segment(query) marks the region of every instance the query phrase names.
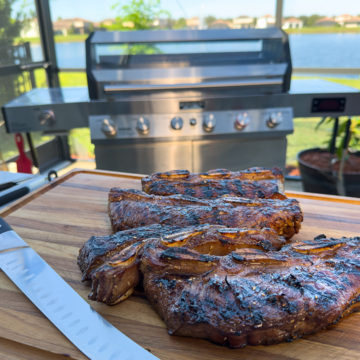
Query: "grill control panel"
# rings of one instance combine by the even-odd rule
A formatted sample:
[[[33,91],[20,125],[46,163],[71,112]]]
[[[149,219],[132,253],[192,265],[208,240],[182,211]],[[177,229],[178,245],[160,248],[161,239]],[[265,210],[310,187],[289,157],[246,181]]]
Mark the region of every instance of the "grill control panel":
[[[271,108],[267,109],[256,109],[223,111],[205,112],[186,112],[174,114],[163,114],[115,115],[111,116],[107,114],[102,115],[90,116],[91,139],[121,138],[125,139],[134,138],[167,138],[183,136],[197,136],[231,134],[246,134],[264,132],[275,132],[280,131],[289,133],[293,131],[293,113],[291,108]],[[115,135],[113,129],[117,129]]]

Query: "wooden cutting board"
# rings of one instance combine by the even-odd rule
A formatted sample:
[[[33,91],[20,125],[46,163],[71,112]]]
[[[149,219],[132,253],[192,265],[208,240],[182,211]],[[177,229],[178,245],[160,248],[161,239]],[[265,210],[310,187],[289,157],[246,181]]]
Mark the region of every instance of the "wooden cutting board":
[[[307,359],[360,359],[360,313],[352,315],[329,329],[293,342],[270,346],[251,346],[235,350],[213,344],[205,340],[169,336],[162,321],[144,298],[133,296],[124,302],[112,307],[86,300],[89,288],[80,281],[81,275],[76,262],[79,248],[91,235],[105,235],[111,232],[107,211],[107,197],[109,188],[115,186],[127,188],[140,188],[140,176],[136,175],[95,171],[77,171],[70,173],[24,198],[0,213],[11,224],[15,231],[37,251],[71,286],[103,316],[128,336],[163,360],[214,359]],[[0,359],[81,359],[85,358],[36,308],[13,284],[4,273],[0,271]],[[321,233],[335,237],[360,235],[360,199],[355,199],[316,195],[304,193],[288,193],[289,196],[299,199],[304,213],[304,221],[300,233],[294,239],[310,239]]]

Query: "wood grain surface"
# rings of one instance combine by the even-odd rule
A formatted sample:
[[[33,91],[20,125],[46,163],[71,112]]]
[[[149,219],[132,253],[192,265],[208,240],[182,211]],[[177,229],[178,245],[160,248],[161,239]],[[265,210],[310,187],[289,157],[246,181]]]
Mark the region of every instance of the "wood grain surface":
[[[337,359],[360,359],[360,313],[353,314],[335,326],[293,342],[270,346],[249,346],[243,349],[232,350],[200,339],[184,338],[168,335],[164,324],[150,306],[145,298],[133,296],[124,302],[112,307],[87,300],[88,286],[80,282],[81,274],[76,262],[79,249],[91,235],[105,235],[111,232],[107,211],[107,196],[109,188],[115,186],[126,188],[140,188],[140,176],[125,174],[96,171],[75,171],[18,201],[1,213],[21,237],[26,241],[87,301],[102,315],[125,334],[163,360],[264,359]],[[0,272],[0,359],[81,359],[85,358],[37,309],[16,287],[3,272]],[[360,235],[360,200],[302,193],[288,193],[288,195],[299,199],[304,213],[304,222],[299,234],[293,239],[310,239],[321,233],[335,237]]]

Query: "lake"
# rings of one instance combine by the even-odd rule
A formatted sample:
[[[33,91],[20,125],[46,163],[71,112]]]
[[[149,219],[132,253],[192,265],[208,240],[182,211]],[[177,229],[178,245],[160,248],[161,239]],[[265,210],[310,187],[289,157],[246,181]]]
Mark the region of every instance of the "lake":
[[[335,33],[331,34],[293,34],[289,36],[293,67],[340,67],[345,68],[360,67],[360,33]],[[85,68],[85,46],[84,42],[65,42],[56,44],[56,50],[59,68]],[[42,61],[41,48],[39,44],[33,44],[31,47],[34,61]]]

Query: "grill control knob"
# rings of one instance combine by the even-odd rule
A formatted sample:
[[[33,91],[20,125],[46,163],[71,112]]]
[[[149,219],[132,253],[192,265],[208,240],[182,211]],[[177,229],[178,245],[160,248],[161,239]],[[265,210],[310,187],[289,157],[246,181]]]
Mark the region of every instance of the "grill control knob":
[[[170,125],[173,130],[181,130],[183,126],[183,119],[180,117],[176,117],[172,118]]]
[[[53,111],[51,110],[44,110],[42,111],[41,111],[38,117],[38,118],[40,125],[45,126],[53,126],[55,123],[55,115]]]
[[[216,125],[216,120],[213,114],[210,114],[204,118],[203,123],[203,127],[206,132],[212,132],[214,129]]]
[[[101,126],[101,131],[108,137],[112,137],[116,135],[117,133],[117,127],[114,121],[110,119],[106,118],[104,119],[103,120]]]
[[[150,122],[147,118],[143,117],[140,117],[137,122],[136,128],[139,133],[145,135],[149,133],[150,127]]]
[[[281,124],[283,120],[283,116],[281,112],[276,112],[278,113],[273,112],[275,113],[271,113],[269,117],[266,121],[267,126],[270,128],[274,128]]]
[[[250,118],[248,114],[246,113],[241,113],[237,115],[234,122],[234,126],[237,130],[241,131],[245,129],[248,125],[250,122]]]

